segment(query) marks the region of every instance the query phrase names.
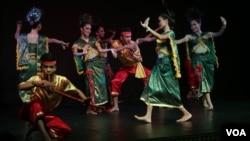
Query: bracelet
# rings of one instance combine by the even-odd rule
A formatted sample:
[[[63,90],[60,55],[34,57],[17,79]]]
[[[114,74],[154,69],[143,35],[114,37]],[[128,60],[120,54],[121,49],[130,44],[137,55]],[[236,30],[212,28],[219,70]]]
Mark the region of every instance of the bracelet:
[[[148,31],[151,30],[151,28],[147,26],[146,28],[146,32],[150,32]]]
[[[220,28],[225,29],[226,27],[226,25],[224,25]]]

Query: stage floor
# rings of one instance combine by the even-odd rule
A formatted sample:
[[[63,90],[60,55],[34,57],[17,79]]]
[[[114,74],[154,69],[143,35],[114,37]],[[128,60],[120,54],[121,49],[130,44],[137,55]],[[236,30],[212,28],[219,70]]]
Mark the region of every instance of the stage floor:
[[[214,100],[214,110],[212,111],[202,108],[199,101],[187,101],[184,103],[187,109],[192,113],[193,117],[189,121],[178,123],[176,121],[182,114],[176,109],[163,108],[155,107],[153,111],[152,123],[146,123],[142,121],[139,121],[134,118],[134,114],[142,115],[146,112],[146,106],[141,102],[120,102],[120,111],[111,113],[101,113],[97,115],[86,115],[86,107],[76,102],[72,102],[65,100],[58,108],[54,110],[53,114],[60,117],[72,127],[72,133],[64,141],[152,141],[169,141],[195,141],[222,140],[221,136],[225,135],[225,127],[227,127],[238,128],[240,124],[242,128],[245,129],[246,135],[249,136],[247,132],[250,131],[244,128],[249,127],[250,119],[250,111],[249,113],[250,103],[248,100]],[[1,108],[1,126],[0,131],[2,139],[8,137],[8,140],[19,141],[23,141],[24,135],[26,130],[25,126],[25,122],[17,118],[18,110],[20,105],[4,104]],[[41,137],[38,131],[32,133],[32,141],[41,141]],[[234,139],[238,141],[245,138],[239,138],[235,137]]]

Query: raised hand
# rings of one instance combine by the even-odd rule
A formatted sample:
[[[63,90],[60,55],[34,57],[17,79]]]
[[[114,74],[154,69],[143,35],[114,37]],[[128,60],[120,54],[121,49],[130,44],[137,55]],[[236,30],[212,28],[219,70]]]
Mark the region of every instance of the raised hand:
[[[145,28],[148,28],[148,24],[149,24],[150,17],[147,17],[144,22],[144,24],[141,20],[140,22],[141,26]]]
[[[222,26],[225,27],[226,27],[227,23],[226,19],[225,18],[221,16],[220,18],[222,23]]]

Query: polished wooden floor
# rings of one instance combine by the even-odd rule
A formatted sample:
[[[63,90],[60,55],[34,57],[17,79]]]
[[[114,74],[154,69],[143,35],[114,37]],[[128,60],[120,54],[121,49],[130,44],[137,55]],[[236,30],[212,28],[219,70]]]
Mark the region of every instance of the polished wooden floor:
[[[193,114],[193,118],[188,121],[181,123],[177,123],[174,121],[182,115],[177,109],[162,108],[156,107],[153,112],[152,123],[146,123],[136,120],[133,116],[136,114],[141,115],[145,113],[146,107],[141,101],[122,101],[120,104],[120,111],[112,113],[103,113],[96,115],[86,115],[86,107],[80,103],[64,100],[64,102],[52,113],[60,117],[72,127],[72,133],[64,141],[154,141],[152,140],[161,141],[203,141],[214,140],[218,141],[223,139],[221,137],[225,135],[225,127],[233,125],[240,125],[245,131],[248,137],[249,130],[246,129],[250,122],[250,111],[249,113],[250,104],[249,100],[214,100],[214,110],[212,111],[202,108],[199,101],[187,101],[184,103],[187,109]],[[18,110],[20,105],[4,104],[1,108],[1,117],[0,121],[1,123],[0,132],[2,138],[15,141],[23,141],[24,135],[26,130],[25,126],[25,122],[17,118]],[[32,141],[41,141],[41,137],[39,132],[36,131],[32,133]],[[239,138],[236,137],[232,138],[238,141],[246,138]],[[232,126],[232,128],[238,128],[238,126]]]

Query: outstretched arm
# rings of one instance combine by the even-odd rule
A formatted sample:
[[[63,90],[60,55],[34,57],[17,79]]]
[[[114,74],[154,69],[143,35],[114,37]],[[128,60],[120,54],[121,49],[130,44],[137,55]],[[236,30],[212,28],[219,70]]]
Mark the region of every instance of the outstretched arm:
[[[51,43],[53,43],[60,44],[63,48],[65,51],[66,47],[69,47],[69,42],[66,43],[66,42],[53,38],[48,38],[48,42]]]
[[[112,48],[108,49],[102,49],[101,46],[100,42],[96,41],[95,45],[100,53],[105,53],[110,51],[115,59],[117,57],[117,53],[116,53],[115,49]]]
[[[186,35],[186,36],[180,39],[176,40],[175,40],[177,44],[182,44],[180,43],[188,42],[190,38],[190,35]]]
[[[111,51],[111,49],[105,49],[101,48],[101,45],[99,41],[97,41],[96,40],[95,45],[100,53],[103,53]]]
[[[138,45],[144,42],[149,42],[157,40],[156,39],[154,36],[153,38],[151,33],[150,33],[148,34],[143,38],[137,38],[136,42],[137,44]],[[155,33],[156,32],[160,30],[159,26],[158,28],[154,29]]]
[[[224,32],[226,28],[227,24],[227,22],[225,18],[221,16],[220,18],[222,23],[222,25],[221,29],[217,32],[212,32],[212,37],[216,37],[221,36]]]
[[[146,42],[151,42],[156,40],[156,37],[146,37],[144,38],[137,38],[136,40],[136,44],[140,45],[139,44],[141,43]]]
[[[115,48],[116,52],[123,50],[127,48],[127,45],[125,45],[123,46],[117,47]],[[113,47],[113,46],[112,45],[112,47]]]

